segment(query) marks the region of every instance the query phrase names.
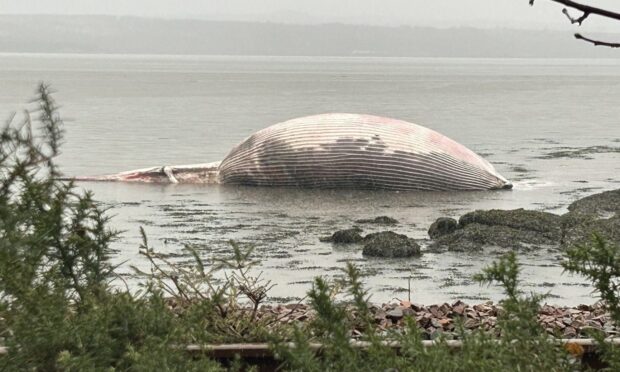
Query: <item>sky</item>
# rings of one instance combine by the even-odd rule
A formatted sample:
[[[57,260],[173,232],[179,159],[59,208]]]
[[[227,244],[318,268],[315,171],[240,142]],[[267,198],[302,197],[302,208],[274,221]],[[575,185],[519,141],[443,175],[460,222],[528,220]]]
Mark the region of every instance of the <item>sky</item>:
[[[577,30],[577,26],[571,24],[561,12],[564,6],[547,0],[536,0],[535,7],[530,7],[527,0],[0,0],[0,14],[86,14],[125,15],[164,18],[180,18],[298,23],[307,23],[311,24],[335,22],[376,25],[411,26],[509,28]],[[620,32],[620,23],[592,16],[580,27],[585,31]],[[578,0],[584,3],[603,7],[620,12],[620,0]],[[574,10],[573,15],[580,14]]]

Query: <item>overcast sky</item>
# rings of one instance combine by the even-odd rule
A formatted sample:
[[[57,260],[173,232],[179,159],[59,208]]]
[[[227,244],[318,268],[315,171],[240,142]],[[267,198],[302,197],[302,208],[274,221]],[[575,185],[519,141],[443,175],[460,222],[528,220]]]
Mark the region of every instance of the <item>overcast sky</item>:
[[[232,20],[310,23],[340,22],[379,25],[401,25],[451,27],[460,26],[483,27],[511,27],[541,29],[576,29],[561,12],[562,6],[547,0],[536,0],[535,7],[530,7],[527,0],[0,0],[0,14],[97,14],[176,18],[193,18],[217,20]],[[599,31],[620,32],[620,23],[605,20],[592,16],[581,26],[586,31]],[[585,3],[620,11],[620,0],[581,0]]]

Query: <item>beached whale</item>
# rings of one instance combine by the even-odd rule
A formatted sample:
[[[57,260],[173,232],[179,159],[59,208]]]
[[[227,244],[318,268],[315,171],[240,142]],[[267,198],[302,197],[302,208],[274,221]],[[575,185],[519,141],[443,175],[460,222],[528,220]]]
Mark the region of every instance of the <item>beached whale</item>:
[[[84,181],[125,181],[130,182],[230,184],[261,186],[406,190],[473,190],[508,189],[512,187],[511,183],[499,174],[489,162],[464,146],[428,128],[404,121],[376,116],[353,114],[323,114],[294,119],[270,126],[253,134],[234,147],[221,162],[175,166],[164,166],[135,170],[112,175],[75,178]]]

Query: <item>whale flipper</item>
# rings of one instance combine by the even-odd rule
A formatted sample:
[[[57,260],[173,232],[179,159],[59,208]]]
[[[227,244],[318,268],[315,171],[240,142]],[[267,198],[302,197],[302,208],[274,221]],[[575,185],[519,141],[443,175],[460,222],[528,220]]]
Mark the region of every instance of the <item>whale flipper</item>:
[[[74,177],[73,180],[80,181],[119,182],[165,183],[181,183],[212,184],[217,183],[217,172],[220,162],[207,163],[169,166],[161,166],[132,170],[110,175]]]

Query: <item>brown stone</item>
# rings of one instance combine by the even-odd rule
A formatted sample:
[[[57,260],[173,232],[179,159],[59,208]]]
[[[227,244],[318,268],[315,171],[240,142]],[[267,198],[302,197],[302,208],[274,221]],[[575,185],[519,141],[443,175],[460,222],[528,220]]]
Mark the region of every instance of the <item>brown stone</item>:
[[[414,318],[419,329],[426,330],[425,335],[437,335],[444,331],[449,338],[457,336],[454,332],[456,319],[463,321],[463,327],[468,330],[480,328],[489,332],[494,335],[502,333],[497,324],[497,315],[502,313],[502,307],[488,302],[470,306],[461,301],[456,301],[451,304],[444,303],[426,306],[402,300],[398,300],[378,306],[371,305],[370,309],[375,325],[379,331],[386,331],[391,328],[397,330],[404,327],[403,318],[408,316]],[[567,307],[556,307],[549,305],[542,306],[537,318],[545,331],[555,336],[559,335],[565,338],[583,337],[588,329],[598,329],[613,337],[619,333],[619,328],[615,327],[608,312],[600,303],[592,306],[582,305],[575,308]],[[257,315],[257,319],[265,320],[278,319],[280,324],[289,324],[299,322],[308,322],[316,317],[316,312],[307,304],[277,304],[275,305],[262,305]],[[175,314],[184,311],[184,305],[173,300],[167,300],[166,304]],[[345,308],[351,319],[359,318],[358,312],[352,305]],[[352,337],[360,337],[367,330],[363,329],[350,330]],[[253,310],[249,307],[235,310],[242,314],[250,314]]]
[[[466,320],[465,321],[463,325],[466,329],[471,329],[478,328],[480,324],[481,323],[477,320],[470,318]]]
[[[462,302],[455,305],[453,305],[453,312],[459,315],[463,315],[464,314],[466,305]]]
[[[416,318],[416,322],[421,328],[425,328],[429,326],[430,324],[431,319],[427,317],[423,316]]]
[[[588,320],[587,322],[587,326],[598,329],[602,329],[602,325],[597,321],[593,320]]]
[[[386,319],[386,312],[383,310],[377,310],[374,314],[374,319],[376,323],[380,323],[381,321]]]
[[[554,322],[554,326],[559,329],[562,330],[567,327],[566,326],[562,321],[561,321],[557,320]]]
[[[441,305],[439,309],[440,311],[443,315],[444,316],[451,314],[453,310],[452,311],[452,307],[449,304],[445,303],[442,305]]]
[[[563,336],[566,338],[576,338],[577,336],[577,332],[575,328],[571,327],[567,327],[564,329]]]
[[[475,319],[479,319],[480,316],[479,316],[478,312],[471,308],[469,308],[465,310],[467,317]]]
[[[403,312],[401,308],[394,308],[394,309],[387,312],[386,314],[386,318],[390,319],[394,322],[399,320],[403,318],[404,315]]]
[[[415,316],[416,313],[411,307],[407,307],[402,309],[404,317],[405,316]]]

